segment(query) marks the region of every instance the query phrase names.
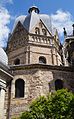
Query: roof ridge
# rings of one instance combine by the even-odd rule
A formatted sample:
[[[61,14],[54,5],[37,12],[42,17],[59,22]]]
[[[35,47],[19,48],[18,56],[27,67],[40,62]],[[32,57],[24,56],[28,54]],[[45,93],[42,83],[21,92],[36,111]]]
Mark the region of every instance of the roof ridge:
[[[31,29],[37,24],[40,19],[38,14],[33,11],[32,10],[31,17],[29,28],[29,32],[31,32]]]

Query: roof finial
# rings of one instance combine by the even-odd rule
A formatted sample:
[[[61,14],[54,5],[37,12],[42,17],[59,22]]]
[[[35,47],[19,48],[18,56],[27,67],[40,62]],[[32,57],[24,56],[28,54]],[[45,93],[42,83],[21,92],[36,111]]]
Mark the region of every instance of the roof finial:
[[[34,6],[33,6],[29,8],[28,12],[31,13],[33,11],[39,14],[40,11],[39,11],[38,7]]]
[[[67,32],[66,32],[65,28],[63,28],[64,30],[64,36],[67,36]]]

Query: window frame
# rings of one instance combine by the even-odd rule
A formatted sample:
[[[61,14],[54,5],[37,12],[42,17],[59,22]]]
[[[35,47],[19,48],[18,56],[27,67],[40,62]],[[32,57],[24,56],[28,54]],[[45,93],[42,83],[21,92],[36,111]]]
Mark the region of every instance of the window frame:
[[[15,98],[24,98],[25,96],[25,81],[22,79],[20,78],[16,80],[15,83]],[[22,87],[21,85],[22,83]],[[22,93],[21,94],[21,92],[22,92]]]
[[[62,89],[63,89],[64,85],[62,84],[64,84],[63,80],[59,79],[58,79],[56,80],[55,81],[55,89],[56,91]]]
[[[41,35],[40,34],[40,30],[37,26],[35,29],[35,34]]]
[[[47,36],[47,32],[46,29],[43,28],[42,31],[43,35]]]
[[[20,59],[18,58],[14,60],[14,64],[16,65],[19,65],[20,63]]]
[[[46,64],[46,57],[42,56],[40,56],[39,59],[39,64]]]

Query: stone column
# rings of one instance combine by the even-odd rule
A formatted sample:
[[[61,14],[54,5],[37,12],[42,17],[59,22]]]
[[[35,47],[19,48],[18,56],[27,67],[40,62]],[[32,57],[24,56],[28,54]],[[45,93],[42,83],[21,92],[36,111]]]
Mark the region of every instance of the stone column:
[[[4,113],[4,107],[5,95],[6,82],[4,80],[0,79],[0,119],[5,119],[4,116],[5,111]]]
[[[4,104],[5,94],[5,90],[1,88],[0,93],[0,119],[4,119]]]

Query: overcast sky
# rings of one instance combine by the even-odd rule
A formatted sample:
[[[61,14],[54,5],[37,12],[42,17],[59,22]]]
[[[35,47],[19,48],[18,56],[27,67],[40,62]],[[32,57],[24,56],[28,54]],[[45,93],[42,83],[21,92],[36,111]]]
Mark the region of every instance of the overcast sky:
[[[58,30],[61,41],[63,40],[63,27],[65,27],[68,33],[71,34],[72,32],[72,25],[74,21],[74,1],[72,0],[0,0],[0,46],[5,46],[5,42],[3,41],[7,41],[8,35],[12,30],[14,23],[15,19],[20,15],[26,15],[29,13],[27,12],[30,7],[34,5],[38,7],[40,11],[41,14],[48,14],[52,19],[52,23],[57,29]]]

